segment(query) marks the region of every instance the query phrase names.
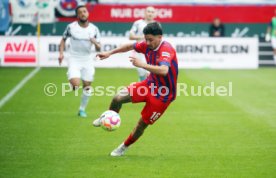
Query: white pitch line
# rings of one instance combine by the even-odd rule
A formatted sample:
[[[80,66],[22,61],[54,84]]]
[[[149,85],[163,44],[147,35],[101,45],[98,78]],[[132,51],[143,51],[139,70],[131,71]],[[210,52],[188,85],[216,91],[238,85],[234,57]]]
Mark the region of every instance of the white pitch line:
[[[0,108],[2,108],[5,104],[8,101],[24,86],[28,81],[29,80],[41,69],[38,67],[36,68],[32,71],[22,80],[4,97],[0,100]]]

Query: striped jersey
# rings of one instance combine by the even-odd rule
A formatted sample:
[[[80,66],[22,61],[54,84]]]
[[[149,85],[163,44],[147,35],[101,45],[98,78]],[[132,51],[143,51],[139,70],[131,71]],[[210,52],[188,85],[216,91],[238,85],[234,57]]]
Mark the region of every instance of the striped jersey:
[[[147,78],[147,83],[153,92],[154,96],[158,99],[165,103],[170,102],[172,102],[176,97],[178,69],[178,62],[176,53],[175,49],[171,46],[171,44],[165,41],[162,41],[159,46],[155,49],[153,50],[149,49],[145,41],[140,42],[134,43],[134,48],[137,52],[145,54],[145,57],[148,64],[158,66],[165,65],[169,67],[169,70],[166,76],[163,76],[151,73],[150,74]]]

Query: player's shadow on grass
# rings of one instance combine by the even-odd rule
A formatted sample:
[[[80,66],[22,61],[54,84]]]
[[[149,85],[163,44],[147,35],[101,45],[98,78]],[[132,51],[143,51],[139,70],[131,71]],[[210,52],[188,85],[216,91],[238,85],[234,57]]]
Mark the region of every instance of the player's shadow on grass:
[[[118,157],[113,157],[108,154],[107,155],[103,155],[91,156],[90,160],[91,159],[95,159],[104,160],[110,161],[111,160],[134,160],[139,161],[139,160],[143,161],[143,162],[148,160],[149,161],[155,159],[157,156],[144,155],[140,154],[129,154]]]

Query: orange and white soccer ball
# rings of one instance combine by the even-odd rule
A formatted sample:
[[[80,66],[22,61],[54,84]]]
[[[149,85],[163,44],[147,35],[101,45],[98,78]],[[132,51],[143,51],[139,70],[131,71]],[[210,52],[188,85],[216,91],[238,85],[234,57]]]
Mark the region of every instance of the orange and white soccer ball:
[[[111,110],[107,110],[109,111],[106,111],[100,116],[101,120],[101,127],[105,130],[109,131],[113,131],[119,128],[121,123],[121,120],[119,114],[116,112]]]

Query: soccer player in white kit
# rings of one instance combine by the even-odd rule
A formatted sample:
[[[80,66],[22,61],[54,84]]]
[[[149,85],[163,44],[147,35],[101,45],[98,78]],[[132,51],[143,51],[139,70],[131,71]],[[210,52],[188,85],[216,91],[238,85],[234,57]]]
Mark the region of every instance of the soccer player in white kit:
[[[134,22],[130,31],[129,39],[131,40],[135,40],[138,42],[144,40],[144,36],[143,31],[144,27],[149,23],[154,22],[155,14],[156,16],[154,7],[150,6],[148,6],[145,10],[144,19],[141,19]],[[142,68],[137,68],[137,71],[139,76],[139,80],[142,81],[146,78],[149,73],[149,72]],[[135,57],[146,63],[146,58],[145,60],[144,54],[133,51],[134,55],[133,53],[134,57]]]
[[[68,68],[67,75],[73,90],[75,90],[79,88],[81,80],[83,85],[83,90],[81,98],[81,102],[78,113],[79,117],[87,117],[85,110],[92,92],[91,88],[91,84],[94,78],[95,69],[94,66],[94,61],[91,55],[93,44],[95,47],[96,51],[100,51],[101,45],[99,40],[100,36],[99,29],[94,25],[88,21],[89,12],[85,6],[78,6],[76,9],[76,13],[78,21],[73,22],[68,25],[63,35],[60,45],[59,63],[61,64],[64,58],[64,54],[65,43],[66,39],[70,38],[70,45],[68,63]]]

